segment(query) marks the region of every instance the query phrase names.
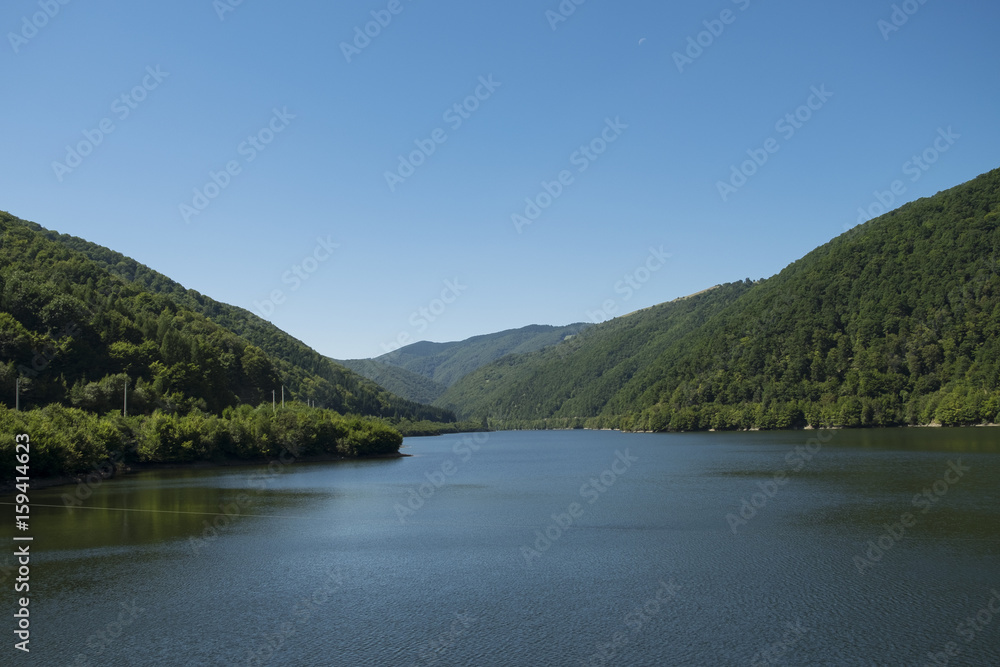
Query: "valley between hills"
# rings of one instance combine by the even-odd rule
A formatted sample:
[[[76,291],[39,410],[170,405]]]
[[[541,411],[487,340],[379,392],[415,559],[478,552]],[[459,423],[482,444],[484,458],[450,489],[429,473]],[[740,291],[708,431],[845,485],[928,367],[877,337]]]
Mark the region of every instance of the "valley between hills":
[[[0,449],[10,450],[16,433],[30,432],[39,445],[33,461],[40,476],[82,474],[117,456],[123,464],[266,460],[287,451],[298,457],[359,457],[398,453],[403,437],[476,430],[576,428],[669,431],[979,425],[1000,422],[1000,169],[961,185],[910,203],[834,238],[767,279],[739,280],[597,324],[535,325],[448,343],[417,342],[373,359],[334,361],[245,309],[218,302],[110,249],[1,213],[0,218]]]

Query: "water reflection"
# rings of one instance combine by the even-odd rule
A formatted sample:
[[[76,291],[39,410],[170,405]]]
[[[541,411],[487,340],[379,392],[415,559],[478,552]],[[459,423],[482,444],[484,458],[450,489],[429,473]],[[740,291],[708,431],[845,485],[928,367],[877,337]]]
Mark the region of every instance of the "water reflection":
[[[900,429],[881,431],[838,431],[797,470],[785,457],[820,434],[813,432],[628,435],[604,432],[500,433],[456,470],[404,525],[393,508],[454,457],[455,437],[409,440],[406,449],[418,456],[396,460],[291,466],[262,486],[253,476],[259,469],[183,470],[148,473],[102,483],[80,507],[64,507],[62,499],[74,486],[33,492],[32,592],[39,635],[50,638],[40,662],[65,665],[132,600],[147,610],[100,659],[101,664],[232,664],[246,661],[246,651],[266,644],[293,609],[315,594],[333,571],[343,573],[343,585],[293,626],[272,664],[410,665],[460,612],[478,618],[475,629],[448,646],[446,662],[458,665],[581,664],[625,627],[622,620],[647,601],[660,580],[677,582],[679,591],[627,645],[616,646],[621,665],[751,664],[755,655],[782,640],[784,623],[800,621],[810,632],[781,658],[788,664],[919,664],[928,651],[945,645],[1000,571],[1000,462],[993,429]],[[576,500],[587,507],[527,569],[520,548]],[[634,466],[591,504],[579,495],[581,486],[604,471],[619,449],[637,458]],[[861,576],[855,559],[908,511],[917,521]],[[773,494],[734,535],[725,518],[764,484]],[[1000,664],[999,645],[984,634],[955,664]],[[927,488],[938,498],[924,514],[914,502]],[[951,460],[969,468],[960,478],[945,476]],[[767,487],[779,471],[786,474],[784,485]],[[0,540],[13,528],[0,523]]]

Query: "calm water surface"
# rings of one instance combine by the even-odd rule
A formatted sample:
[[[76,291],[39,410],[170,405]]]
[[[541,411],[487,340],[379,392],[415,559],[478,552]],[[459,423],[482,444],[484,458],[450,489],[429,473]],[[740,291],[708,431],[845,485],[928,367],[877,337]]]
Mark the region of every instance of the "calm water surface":
[[[952,665],[1000,665],[1000,608],[1000,502],[1000,429],[907,429],[880,431],[632,435],[609,432],[512,432],[406,440],[403,459],[284,466],[267,479],[259,467],[146,473],[100,484],[78,508],[64,508],[65,487],[32,492],[31,655],[2,647],[0,664],[185,665],[925,665],[935,653]],[[12,545],[10,521],[3,523],[0,539]],[[14,593],[6,593],[2,604],[13,614]],[[6,547],[0,565],[13,563]]]

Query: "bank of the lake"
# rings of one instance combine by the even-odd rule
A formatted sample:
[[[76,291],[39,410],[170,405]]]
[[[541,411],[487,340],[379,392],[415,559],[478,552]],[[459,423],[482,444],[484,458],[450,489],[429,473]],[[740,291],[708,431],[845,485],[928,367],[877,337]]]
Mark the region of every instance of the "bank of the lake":
[[[92,486],[105,481],[142,472],[162,472],[176,470],[207,470],[237,468],[256,468],[278,465],[317,463],[326,463],[339,461],[402,458],[410,455],[402,452],[383,453],[350,457],[332,454],[305,456],[296,457],[290,454],[271,458],[245,459],[230,458],[184,462],[142,462],[136,461],[124,462],[112,457],[95,465],[89,474],[51,476],[31,479],[30,486],[34,489],[45,489],[57,487],[85,485]],[[16,491],[14,482],[0,482],[0,495],[11,494]]]

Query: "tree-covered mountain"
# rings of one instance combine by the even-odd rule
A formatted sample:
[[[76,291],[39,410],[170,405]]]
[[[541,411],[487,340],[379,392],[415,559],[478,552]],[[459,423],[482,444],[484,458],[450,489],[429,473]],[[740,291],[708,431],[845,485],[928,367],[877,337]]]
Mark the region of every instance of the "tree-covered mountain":
[[[606,404],[642,369],[654,364],[662,352],[705,324],[706,320],[730,304],[751,287],[748,282],[720,286],[697,295],[638,311],[592,327],[557,346],[526,354],[510,355],[484,366],[458,381],[441,396],[437,403],[452,407],[462,414],[521,420],[533,420],[554,417],[589,417],[600,414]],[[582,424],[582,420],[574,419],[573,424]]]
[[[247,310],[216,301],[186,287],[122,254],[77,237],[48,231],[33,223],[20,222],[65,247],[80,253],[109,273],[146,292],[164,297],[177,308],[196,313],[258,347],[274,361],[275,369],[289,397],[341,412],[395,418],[449,422],[454,421],[454,415],[444,410],[401,398],[368,379],[334,362],[270,323]]]
[[[353,360],[342,360],[337,362],[358,374],[369,379],[394,394],[422,404],[431,404],[447,390],[446,386],[431,379],[402,367],[382,362],[376,359],[357,359]]]
[[[536,425],[614,427],[638,430],[772,428],[799,426],[872,426],[939,423],[949,425],[1000,421],[1000,169],[957,187],[911,203],[839,236],[767,280],[729,284],[686,300],[665,304],[597,325],[567,343],[534,354],[507,356],[459,380],[437,401],[467,416],[503,418],[506,426]]]
[[[45,434],[32,457],[37,472],[53,474],[83,471],[113,450],[127,448],[141,460],[156,461],[277,455],[282,447],[312,454],[358,455],[398,450],[402,436],[390,426],[432,420],[451,430],[455,417],[448,411],[407,401],[337,365],[259,318],[186,289],[117,253],[0,213],[0,414],[1,452],[12,451],[13,433],[31,427],[30,435]],[[272,410],[272,398],[284,385],[287,410]]]
[[[533,325],[474,337],[461,341],[444,343],[416,342],[373,359],[343,361],[339,362],[398,394],[414,400],[430,398],[430,402],[434,401],[450,386],[466,375],[487,364],[506,355],[528,353],[558,344],[577,335],[591,325],[578,323],[565,326]],[[423,378],[433,383],[428,383],[418,379]]]

